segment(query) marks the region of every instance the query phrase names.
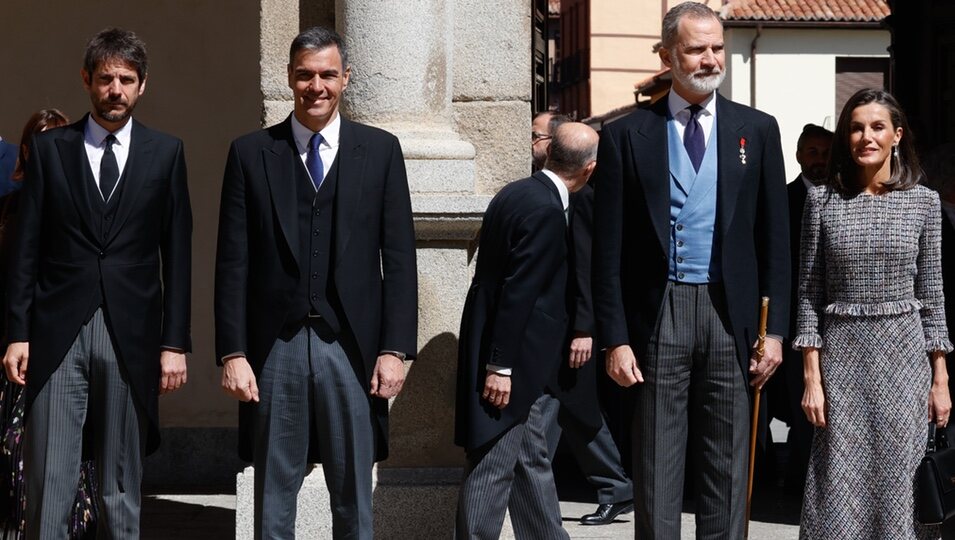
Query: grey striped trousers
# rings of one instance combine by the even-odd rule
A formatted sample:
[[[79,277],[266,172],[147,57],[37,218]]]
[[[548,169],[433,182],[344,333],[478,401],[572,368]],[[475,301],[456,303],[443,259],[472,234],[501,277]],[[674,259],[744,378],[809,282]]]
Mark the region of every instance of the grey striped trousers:
[[[60,365],[39,393],[28,414],[25,434],[24,469],[27,490],[26,533],[28,539],[61,540],[68,537],[68,519],[78,486],[83,444],[83,428],[88,414],[92,423],[93,445],[97,477],[99,518],[97,524],[97,538],[134,539],[139,537],[142,467],[148,422],[133,398],[125,379],[124,369],[118,363],[101,308],[82,328]],[[156,351],[156,363],[161,351]]]
[[[569,537],[562,526],[559,503],[547,450],[542,409],[544,396],[533,405],[525,422],[517,424],[508,430],[488,448],[468,455],[467,473],[459,493],[456,528],[456,540],[499,539],[509,501],[514,534],[517,539],[540,540],[565,539]]]
[[[728,319],[723,288],[719,284],[700,285],[671,283],[667,287],[655,334],[650,340],[646,358],[638,358],[645,382],[636,388],[636,407],[632,432],[635,516],[635,538],[642,540],[679,538],[686,457],[689,448],[689,460],[695,468],[697,539],[730,540],[743,538],[747,462],[747,437],[750,424],[747,382],[741,370]]]

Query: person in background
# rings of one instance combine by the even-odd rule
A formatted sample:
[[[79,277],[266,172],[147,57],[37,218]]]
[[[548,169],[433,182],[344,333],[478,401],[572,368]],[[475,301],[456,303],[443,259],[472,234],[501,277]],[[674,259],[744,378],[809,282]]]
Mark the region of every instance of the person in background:
[[[16,190],[19,186],[12,177],[17,161],[17,146],[0,139],[0,198],[11,192]]]

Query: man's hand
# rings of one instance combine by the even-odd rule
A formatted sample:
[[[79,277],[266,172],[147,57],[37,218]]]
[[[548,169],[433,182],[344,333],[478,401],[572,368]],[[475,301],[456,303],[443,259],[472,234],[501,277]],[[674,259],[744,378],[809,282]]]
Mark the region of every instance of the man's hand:
[[[23,386],[26,382],[26,376],[29,354],[29,342],[12,342],[8,346],[3,362],[7,377],[10,381]]]
[[[172,392],[177,390],[187,382],[187,369],[186,356],[184,353],[170,350],[162,350],[160,355],[161,371],[160,395]]]
[[[500,409],[505,408],[509,402],[511,391],[511,380],[509,376],[501,375],[489,371],[487,372],[485,384],[482,397],[494,406]]]
[[[618,345],[607,350],[606,361],[606,369],[609,376],[621,386],[628,387],[638,383],[643,383],[644,379],[642,373],[639,368],[638,362],[632,349],[629,345]]]
[[[570,344],[569,359],[569,367],[576,369],[582,367],[592,356],[593,339],[590,335],[578,332],[572,340]]]
[[[750,366],[749,371],[752,377],[750,384],[756,388],[761,389],[782,362],[782,344],[780,340],[770,337],[766,337],[764,344],[764,353],[762,359],[757,359],[756,350],[755,345],[750,361]]]
[[[227,394],[242,401],[259,401],[259,394],[254,373],[245,356],[238,356],[225,359],[222,374],[221,387]]]
[[[370,383],[370,394],[381,398],[388,399],[396,396],[401,391],[406,375],[404,364],[402,360],[393,354],[385,353],[378,356],[372,377]]]

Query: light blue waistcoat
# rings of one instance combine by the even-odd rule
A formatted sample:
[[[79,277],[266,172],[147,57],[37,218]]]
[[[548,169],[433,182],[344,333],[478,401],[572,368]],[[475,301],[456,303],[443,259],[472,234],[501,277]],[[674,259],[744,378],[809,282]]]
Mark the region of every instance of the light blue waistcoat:
[[[714,123],[699,172],[695,171],[681,139],[678,134],[674,119],[670,118],[667,123],[668,133],[668,150],[670,181],[670,227],[669,280],[696,284],[720,282],[722,277],[718,239],[716,234],[717,188],[718,169],[716,127]]]

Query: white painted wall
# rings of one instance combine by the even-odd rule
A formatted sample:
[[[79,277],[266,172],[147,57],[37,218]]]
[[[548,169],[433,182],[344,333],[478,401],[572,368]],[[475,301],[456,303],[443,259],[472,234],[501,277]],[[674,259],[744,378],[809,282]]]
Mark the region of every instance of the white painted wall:
[[[727,28],[725,32],[728,75],[720,90],[724,96],[737,102],[753,106],[776,117],[780,127],[787,179],[792,181],[800,172],[795,157],[796,142],[803,126],[811,122],[833,130],[838,119],[839,111],[835,111],[835,57],[859,56],[864,57],[889,57],[890,35],[888,31],[877,29],[794,29],[764,28],[756,45],[756,102],[752,104],[751,87],[751,46],[756,30],[749,28]]]

